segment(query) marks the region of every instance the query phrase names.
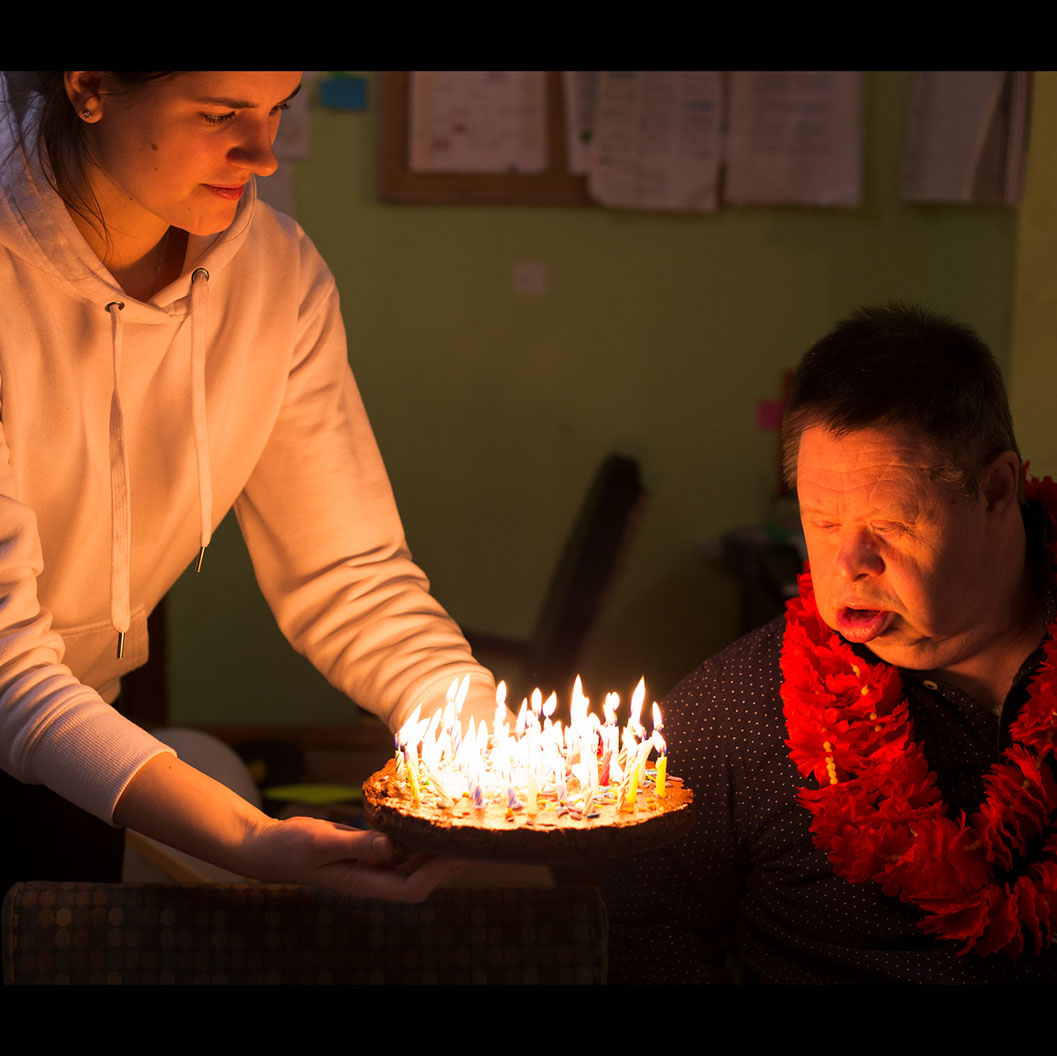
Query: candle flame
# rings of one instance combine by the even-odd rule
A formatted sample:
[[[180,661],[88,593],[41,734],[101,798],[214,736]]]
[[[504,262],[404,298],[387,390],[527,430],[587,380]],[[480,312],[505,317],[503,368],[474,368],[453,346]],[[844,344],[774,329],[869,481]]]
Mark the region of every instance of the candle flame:
[[[645,684],[643,675],[640,679],[633,693],[632,700],[632,708],[640,713],[645,697]]]
[[[455,703],[457,714],[461,714],[462,709],[468,693],[470,679],[468,674],[463,676],[459,685],[455,699]]]
[[[604,698],[605,725],[591,710],[579,675],[573,685],[569,724],[551,718],[557,711],[557,693],[544,698],[538,687],[524,700],[512,731],[505,705],[508,688],[503,681],[497,685],[494,722],[470,718],[464,735],[458,714],[470,685],[468,675],[449,686],[445,705],[424,720],[419,706],[398,730],[396,766],[409,796],[434,796],[440,808],[452,808],[468,794],[473,807],[483,809],[490,804],[505,804],[509,810],[527,809],[529,814],[552,809],[555,801],[589,813],[593,800],[615,796],[618,784],[625,809],[635,810],[636,794],[647,794],[646,764],[650,754],[657,751],[657,768],[650,773],[657,796],[663,796],[666,762],[660,707],[653,701],[653,733],[648,736],[639,719],[646,692],[643,678],[632,696],[632,713],[623,729],[615,721],[620,695],[610,692]]]
[[[418,724],[422,706],[418,704],[410,716],[400,728],[397,737],[400,746],[406,749],[408,746],[415,729]],[[417,737],[414,743],[417,745]]]
[[[645,689],[644,678],[640,678],[632,697],[631,717],[628,724],[638,730],[642,730],[640,719],[645,696]]]
[[[575,725],[586,721],[590,702],[583,692],[581,677],[577,675],[573,687],[570,713],[572,722]]]

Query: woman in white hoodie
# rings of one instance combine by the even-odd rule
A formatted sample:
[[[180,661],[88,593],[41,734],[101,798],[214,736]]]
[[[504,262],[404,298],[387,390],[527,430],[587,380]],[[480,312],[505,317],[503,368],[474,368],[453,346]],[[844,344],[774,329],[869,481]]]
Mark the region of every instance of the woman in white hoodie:
[[[471,674],[470,711],[491,714],[494,688],[408,554],[386,475],[351,373],[333,278],[298,225],[255,200],[254,178],[275,171],[272,144],[283,109],[300,88],[299,72],[191,72],[161,75],[74,71],[33,80],[7,78],[0,136],[0,282],[5,304],[0,326],[0,764],[19,781],[42,784],[105,822],[126,825],[238,872],[265,879],[315,883],[378,897],[423,897],[447,870],[436,861],[407,876],[384,838],[305,819],[277,823],[191,767],[112,709],[122,674],[146,660],[146,616],[189,562],[202,556],[215,526],[233,505],[261,586],[285,634],[334,684],[396,728],[418,703],[430,711],[455,676]]]

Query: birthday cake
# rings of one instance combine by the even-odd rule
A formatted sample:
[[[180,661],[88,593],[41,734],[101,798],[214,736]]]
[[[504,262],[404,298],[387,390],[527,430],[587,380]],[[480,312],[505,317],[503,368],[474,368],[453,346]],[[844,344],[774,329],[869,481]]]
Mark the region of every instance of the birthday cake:
[[[693,794],[678,777],[669,776],[657,705],[651,738],[637,722],[643,687],[622,738],[614,720],[615,706],[607,696],[606,723],[590,716],[578,681],[568,728],[543,715],[537,693],[530,712],[525,701],[513,732],[507,725],[502,700],[492,729],[471,724],[464,734],[453,705],[460,695],[455,685],[449,693],[449,707],[429,720],[409,720],[397,735],[397,755],[362,786],[367,823],[410,850],[464,859],[572,863],[623,857],[658,848],[686,835],[693,823]],[[652,751],[658,754],[652,766],[646,764]]]
[[[596,798],[587,816],[574,807],[558,805],[555,799],[538,795],[536,813],[531,815],[523,801],[519,810],[509,810],[505,799],[489,802],[477,809],[466,796],[452,806],[439,806],[436,794],[427,787],[420,791],[420,802],[415,805],[403,779],[396,777],[396,761],[390,760],[386,767],[374,774],[363,786],[365,816],[368,824],[410,850],[470,860],[524,861],[568,863],[624,857],[659,848],[685,835],[693,824],[692,793],[677,777],[667,777],[664,799],[658,798],[648,774],[647,788],[639,790],[634,808],[619,810],[615,796]]]

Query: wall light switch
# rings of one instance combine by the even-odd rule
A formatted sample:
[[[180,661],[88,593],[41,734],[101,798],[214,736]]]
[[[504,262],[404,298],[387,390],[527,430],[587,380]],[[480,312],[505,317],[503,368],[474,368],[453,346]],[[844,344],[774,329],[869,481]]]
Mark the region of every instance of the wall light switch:
[[[547,280],[547,272],[546,265],[540,261],[516,261],[513,265],[513,289],[515,293],[526,295],[541,295],[546,292]]]

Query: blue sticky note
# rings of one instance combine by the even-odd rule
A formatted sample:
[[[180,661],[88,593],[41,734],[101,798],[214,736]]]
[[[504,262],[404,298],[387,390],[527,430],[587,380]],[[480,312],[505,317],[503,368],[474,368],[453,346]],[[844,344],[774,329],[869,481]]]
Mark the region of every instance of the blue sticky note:
[[[320,101],[326,108],[344,110],[365,110],[367,106],[367,79],[361,76],[332,78],[319,82]]]

